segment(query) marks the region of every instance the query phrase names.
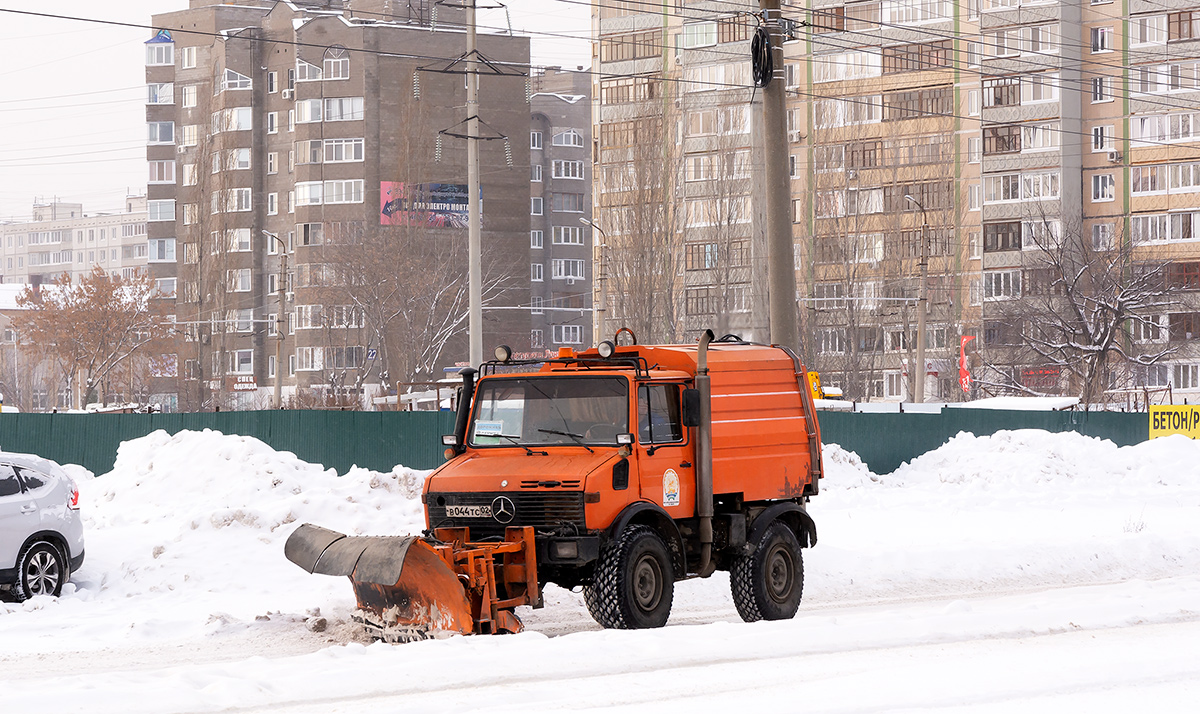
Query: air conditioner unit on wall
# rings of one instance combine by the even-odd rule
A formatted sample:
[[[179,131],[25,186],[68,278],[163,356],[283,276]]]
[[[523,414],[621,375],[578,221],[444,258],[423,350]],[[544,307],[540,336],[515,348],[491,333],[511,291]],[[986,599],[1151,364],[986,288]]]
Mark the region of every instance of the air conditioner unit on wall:
[[[283,99],[287,100],[288,99],[292,99],[294,95],[294,89],[283,89],[281,93]]]
[[[789,143],[798,143],[801,139],[801,135],[799,130],[792,130],[787,133]]]
[[[1122,155],[1119,151],[1111,150],[1107,152],[1107,160],[1111,163],[1120,163],[1122,160]]]

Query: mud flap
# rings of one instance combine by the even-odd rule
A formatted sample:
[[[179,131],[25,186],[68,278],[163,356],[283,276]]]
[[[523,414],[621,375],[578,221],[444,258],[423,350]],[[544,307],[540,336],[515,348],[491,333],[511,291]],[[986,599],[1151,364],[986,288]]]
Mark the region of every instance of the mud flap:
[[[285,545],[285,557],[310,573],[349,577],[352,583],[360,611],[356,615],[375,637],[388,641],[402,642],[457,633],[470,634],[473,630],[472,606],[467,594],[457,575],[427,543],[415,536],[389,537],[354,537],[305,523],[289,537]]]

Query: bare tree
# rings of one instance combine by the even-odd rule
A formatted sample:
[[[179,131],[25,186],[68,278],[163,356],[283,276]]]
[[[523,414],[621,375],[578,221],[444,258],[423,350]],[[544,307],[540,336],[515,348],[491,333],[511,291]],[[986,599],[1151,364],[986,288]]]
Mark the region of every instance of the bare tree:
[[[77,285],[72,285],[68,274],[39,289],[27,288],[18,298],[17,303],[26,310],[12,319],[22,341],[37,357],[53,362],[70,385],[82,385],[84,400],[122,365],[164,334],[163,319],[154,300],[155,282],[141,271],[129,278],[109,275],[97,267]]]
[[[681,154],[676,139],[677,115],[673,112],[617,123],[619,126],[602,127],[601,170],[604,187],[600,194],[599,221],[605,232],[608,247],[602,259],[610,304],[608,323],[630,327],[642,342],[676,343],[683,337],[682,318],[684,311],[681,275],[684,267],[683,215],[679,204],[677,182],[681,174]]]
[[[1131,242],[1114,238],[1115,245],[1096,245],[1077,223],[1063,226],[1044,217],[1026,222],[1022,299],[1000,313],[997,329],[1007,329],[1019,337],[1014,361],[1051,368],[1061,376],[1060,386],[1070,390],[1085,405],[1105,402],[1105,391],[1134,367],[1159,364],[1177,349],[1167,342],[1166,313],[1177,302],[1176,289],[1167,282],[1169,262],[1133,262]],[[1010,378],[1003,386],[1022,393],[1039,394],[1045,391]]]

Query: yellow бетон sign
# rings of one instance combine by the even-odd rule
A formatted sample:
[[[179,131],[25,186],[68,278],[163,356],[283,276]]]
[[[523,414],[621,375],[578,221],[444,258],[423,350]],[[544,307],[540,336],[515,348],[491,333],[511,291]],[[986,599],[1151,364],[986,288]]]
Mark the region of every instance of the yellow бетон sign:
[[[1182,434],[1194,439],[1200,438],[1200,406],[1151,406],[1149,416],[1149,439],[1176,434]]]

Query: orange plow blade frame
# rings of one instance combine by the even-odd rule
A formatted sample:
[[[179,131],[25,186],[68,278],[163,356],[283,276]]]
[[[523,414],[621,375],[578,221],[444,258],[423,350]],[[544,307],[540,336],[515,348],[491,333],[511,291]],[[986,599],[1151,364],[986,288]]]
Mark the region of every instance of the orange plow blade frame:
[[[471,543],[467,529],[436,529],[432,540],[411,536],[389,537],[354,537],[305,523],[290,536],[285,546],[285,557],[311,573],[346,576],[351,580],[359,608],[354,615],[375,638],[394,643],[457,634],[519,632],[524,628],[512,609],[521,605],[542,605],[536,570],[533,528],[508,528],[504,542]]]

